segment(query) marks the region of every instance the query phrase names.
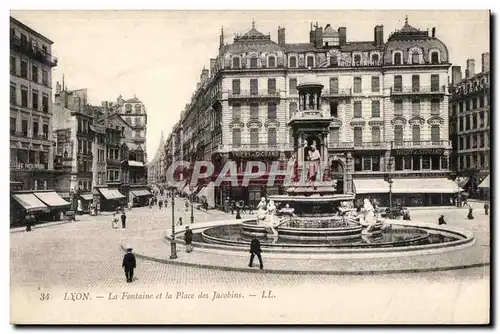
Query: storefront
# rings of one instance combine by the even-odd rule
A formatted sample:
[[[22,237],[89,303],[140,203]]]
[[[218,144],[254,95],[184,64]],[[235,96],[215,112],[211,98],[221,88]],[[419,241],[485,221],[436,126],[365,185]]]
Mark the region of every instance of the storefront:
[[[453,205],[457,194],[463,190],[452,180],[443,178],[424,178],[402,179],[394,178],[392,185],[392,193],[393,203],[397,203],[403,206],[448,206]]]
[[[23,193],[19,194],[12,194],[13,201],[11,201],[10,210],[10,214],[11,226],[25,226],[25,218],[26,214],[31,213],[38,217],[40,214],[47,213],[51,210],[32,193]]]
[[[99,191],[102,196],[101,199],[101,211],[114,211],[120,208],[125,208],[127,203],[126,202],[126,197],[121,193],[120,193],[118,189],[110,188],[99,188]]]
[[[154,196],[146,189],[134,189],[129,191],[132,196],[132,202],[134,207],[138,207],[147,206],[149,201],[149,197]]]
[[[481,199],[484,200],[490,200],[490,175],[489,175],[479,184],[478,188],[480,192]]]
[[[78,205],[82,210],[83,213],[89,213],[90,211],[90,206],[94,200],[94,197],[92,193],[87,193],[83,194],[79,194],[79,198],[78,200],[80,201]]]
[[[376,202],[375,203],[382,207],[387,207],[390,205],[389,194],[389,183],[381,178],[379,179],[354,179],[353,182],[354,187],[354,191],[356,195],[355,199],[355,203],[358,207],[362,205],[365,198],[369,199],[372,203]]]
[[[64,214],[70,207],[70,202],[65,200],[55,192],[35,192],[34,195],[48,207],[50,211],[47,213],[42,215],[42,219],[46,219],[52,221],[61,220]]]

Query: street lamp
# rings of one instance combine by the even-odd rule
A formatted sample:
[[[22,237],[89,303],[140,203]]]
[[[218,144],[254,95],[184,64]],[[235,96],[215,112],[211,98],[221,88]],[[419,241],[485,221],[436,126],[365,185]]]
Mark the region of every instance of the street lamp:
[[[389,160],[388,165],[388,169],[389,171],[387,181],[389,184],[389,206],[392,210],[392,186],[393,182],[392,177],[392,167],[393,163],[392,160],[392,156]]]
[[[174,213],[175,197],[174,190],[172,187],[171,191],[172,205],[171,204],[172,210],[172,231],[171,248],[171,252],[170,259],[177,259],[176,247],[175,232],[175,220]]]

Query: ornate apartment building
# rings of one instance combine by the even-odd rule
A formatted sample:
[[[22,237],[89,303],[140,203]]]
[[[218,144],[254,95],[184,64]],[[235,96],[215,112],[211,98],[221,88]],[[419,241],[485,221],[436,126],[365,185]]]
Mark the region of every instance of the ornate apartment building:
[[[452,66],[452,81],[450,105],[450,137],[453,143],[452,168],[460,179],[460,185],[474,196],[479,192],[478,186],[490,173],[491,166],[490,145],[490,129],[491,125],[490,102],[490,53],[483,53],[480,73],[475,73],[475,59],[467,59],[467,67],[465,71],[465,78],[462,78],[461,66]]]
[[[448,129],[448,70],[450,65],[447,46],[436,37],[436,31],[421,30],[410,26],[406,20],[404,26],[384,40],[383,26],[375,25],[373,41],[348,41],[346,26],[335,29],[329,24],[324,28],[311,25],[308,43],[288,44],[285,40],[285,28],[278,28],[278,43],[272,41],[270,35],[264,35],[253,26],[246,34],[235,37],[232,44],[225,44],[222,31],[218,56],[210,61],[210,70],[203,70],[197,88],[172,134],[173,140],[165,146],[166,155],[175,160],[193,160],[203,158],[213,162],[218,173],[226,161],[232,160],[237,164],[239,180],[244,176],[246,161],[257,160],[266,162],[269,172],[272,161],[279,160],[285,163],[296,148],[289,123],[293,116],[304,108],[299,98],[296,87],[312,76],[324,86],[319,103],[322,114],[333,118],[324,143],[316,143],[324,149],[322,159],[328,164],[332,176],[337,179],[337,190],[342,193],[356,193],[361,198],[367,197],[375,198],[383,205],[388,205],[389,191],[394,201],[406,205],[426,205],[449,204],[458,188],[448,177],[451,146]],[[227,197],[256,203],[262,196],[284,192],[282,185],[266,187],[267,175],[245,187],[235,187],[224,183],[215,188],[215,202],[220,205]]]
[[[57,59],[51,55],[52,41],[15,19],[11,17],[10,22],[10,171],[11,188],[15,190],[46,190],[54,188],[52,130],[51,120],[52,114],[52,68],[57,66]]]
[[[163,184],[167,181],[164,179],[165,161],[165,141],[163,131],[161,133],[160,142],[157,150],[152,160],[148,162],[147,169],[148,184],[153,185],[158,185]]]

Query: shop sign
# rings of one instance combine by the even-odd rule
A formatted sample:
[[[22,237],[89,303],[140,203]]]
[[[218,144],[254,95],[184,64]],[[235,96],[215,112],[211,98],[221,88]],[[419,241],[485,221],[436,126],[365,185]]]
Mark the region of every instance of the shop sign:
[[[230,156],[233,158],[276,158],[280,156],[280,152],[278,151],[251,151],[247,152],[243,151],[238,151],[240,152],[231,152]]]
[[[431,148],[427,149],[394,149],[392,150],[395,156],[396,155],[443,155],[445,150],[442,148]]]

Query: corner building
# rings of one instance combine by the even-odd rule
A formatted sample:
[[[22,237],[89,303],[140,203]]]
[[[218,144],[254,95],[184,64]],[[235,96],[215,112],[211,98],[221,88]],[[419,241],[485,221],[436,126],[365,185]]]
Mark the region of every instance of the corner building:
[[[279,160],[285,165],[296,145],[288,123],[295,114],[303,110],[296,87],[312,75],[324,86],[320,102],[322,114],[333,118],[325,142],[317,144],[332,177],[336,179],[338,193],[355,193],[360,201],[367,197],[377,200],[381,206],[388,205],[391,191],[393,202],[408,206],[423,205],[449,205],[459,188],[449,179],[449,156],[451,149],[448,130],[448,70],[450,66],[446,45],[437,38],[435,29],[423,31],[410,26],[406,20],[405,25],[384,41],[383,26],[375,25],[373,41],[347,41],[347,27],[334,28],[329,24],[324,28],[311,25],[308,43],[287,44],[285,28],[278,28],[278,43],[272,41],[270,35],[263,35],[254,26],[246,34],[235,37],[232,44],[225,44],[222,32],[217,59],[211,59],[208,76],[202,75],[193,99],[181,116],[180,127],[173,128],[180,142],[180,152],[186,152],[194,138],[207,138],[199,149],[216,164],[216,171],[220,171],[226,161],[235,161],[238,167],[238,178],[243,179],[246,161],[259,160],[267,163],[269,172],[272,161]],[[267,177],[251,182],[250,187],[235,187],[224,183],[215,188],[216,205],[221,205],[226,197],[256,203],[261,197],[283,192],[284,188],[279,183],[272,187],[266,187]],[[205,131],[189,138],[182,136],[190,131],[182,120],[191,113],[202,115],[199,122],[208,121]],[[188,158],[174,153],[174,159]]]

